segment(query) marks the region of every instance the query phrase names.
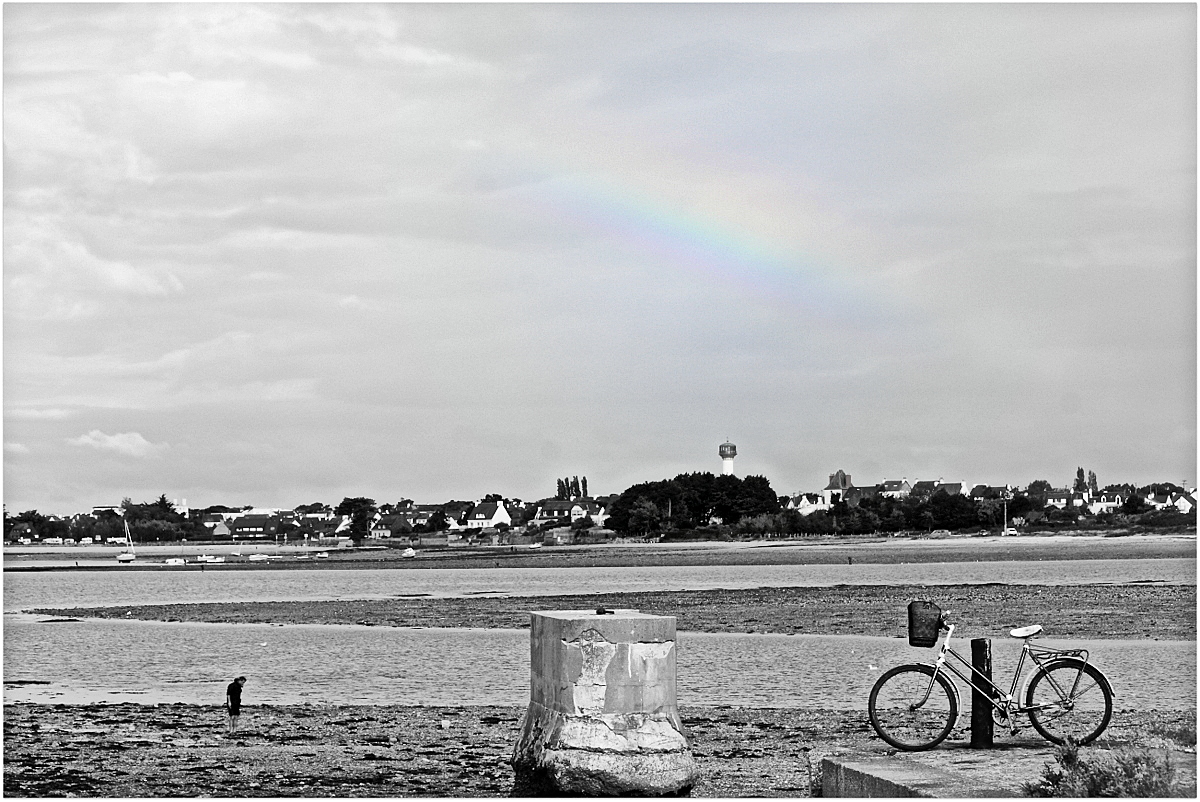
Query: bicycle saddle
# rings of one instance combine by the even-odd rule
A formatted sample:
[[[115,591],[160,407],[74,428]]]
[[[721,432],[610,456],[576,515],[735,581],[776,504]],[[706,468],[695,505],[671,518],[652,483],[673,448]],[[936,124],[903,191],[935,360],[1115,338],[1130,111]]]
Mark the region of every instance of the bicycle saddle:
[[[1016,638],[1021,638],[1023,639],[1032,637],[1040,633],[1043,629],[1042,625],[1030,625],[1023,627],[1017,628],[1010,631],[1010,636]]]

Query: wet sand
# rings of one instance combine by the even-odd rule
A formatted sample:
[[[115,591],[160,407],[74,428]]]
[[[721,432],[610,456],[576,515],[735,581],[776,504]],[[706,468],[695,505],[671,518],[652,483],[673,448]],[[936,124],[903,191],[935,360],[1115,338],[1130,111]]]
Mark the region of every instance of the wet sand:
[[[811,587],[622,593],[501,598],[400,598],[388,600],[204,603],[88,608],[42,608],[31,612],[59,616],[225,623],[285,623],[350,624],[402,627],[528,628],[530,610],[635,609],[645,613],[676,616],[677,630],[704,632],[906,636],[906,606],[912,599],[931,598],[950,613],[961,637],[1003,637],[1008,629],[1032,623],[1042,623],[1049,638],[1196,640],[1196,587],[1179,585],[1092,585],[1049,587],[988,584],[929,587],[908,585]]]
[[[82,706],[6,705],[4,721],[4,794],[11,797],[87,796],[96,797],[509,797],[514,777],[508,762],[523,709],[506,707],[397,707],[249,706],[244,708],[241,733],[232,739],[224,734],[223,709],[213,706],[119,704]],[[701,775],[692,797],[808,797],[822,757],[847,752],[886,753],[862,712],[716,708],[681,708]],[[1028,729],[1015,737],[997,732],[996,746],[985,761],[977,750],[967,750],[969,716],[964,716],[948,742],[922,758],[948,765],[972,755],[974,775],[989,786],[1019,790],[1021,782],[1034,779],[1050,756],[1049,746]],[[1118,711],[1099,746],[1130,744],[1162,748],[1185,748],[1176,736],[1194,742],[1195,713],[1135,713]]]

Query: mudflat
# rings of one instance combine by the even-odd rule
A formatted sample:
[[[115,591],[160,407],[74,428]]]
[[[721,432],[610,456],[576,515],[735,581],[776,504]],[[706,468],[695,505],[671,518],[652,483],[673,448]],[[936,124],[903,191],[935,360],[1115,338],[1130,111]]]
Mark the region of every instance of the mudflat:
[[[508,762],[524,709],[515,707],[250,706],[243,708],[242,730],[235,738],[224,735],[224,711],[216,706],[119,704],[115,705],[53,706],[20,704],[4,706],[4,794],[10,797],[86,796],[91,797],[503,797],[511,794],[514,776]],[[808,797],[818,783],[821,758],[846,753],[886,754],[883,743],[873,736],[865,711],[838,711],[683,707],[681,712],[701,775],[692,797]],[[971,759],[974,777],[1018,794],[1022,782],[1035,779],[1052,756],[1051,747],[1027,729],[1015,737],[997,732],[995,750],[968,750],[964,718],[947,743],[921,758],[947,767]],[[1098,747],[1132,745],[1179,750],[1194,747],[1196,714],[1117,711]],[[1194,794],[1194,766],[1185,778]]]
[[[962,637],[1002,636],[1008,629],[1033,623],[1043,624],[1049,637],[1068,638],[1196,640],[1196,585],[1127,585],[1025,586],[986,584],[926,587],[910,585],[766,588],[730,590],[668,591],[493,598],[487,597],[275,602],[199,603],[112,607],[42,608],[31,612],[58,616],[222,623],[345,624],[402,627],[528,628],[530,611],[608,608],[635,609],[645,613],[675,616],[678,630],[729,633],[838,634],[904,636],[907,631],[906,607],[911,599],[930,598],[949,611]]]

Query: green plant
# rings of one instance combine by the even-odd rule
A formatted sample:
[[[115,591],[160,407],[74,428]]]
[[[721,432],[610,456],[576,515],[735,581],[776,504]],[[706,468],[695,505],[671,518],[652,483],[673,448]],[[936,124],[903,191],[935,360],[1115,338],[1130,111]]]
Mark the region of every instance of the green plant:
[[[1156,753],[1150,750],[1125,748],[1109,752],[1095,751],[1081,754],[1079,745],[1068,739],[1067,743],[1055,749],[1056,764],[1047,763],[1040,780],[1023,784],[1022,790],[1027,796],[1042,797],[1166,797],[1181,795],[1169,755]]]

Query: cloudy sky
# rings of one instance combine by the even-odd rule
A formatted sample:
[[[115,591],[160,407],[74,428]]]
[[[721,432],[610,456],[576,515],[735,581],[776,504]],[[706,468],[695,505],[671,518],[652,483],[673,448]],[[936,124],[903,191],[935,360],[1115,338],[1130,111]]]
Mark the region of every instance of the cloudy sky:
[[[765,474],[778,493],[819,490],[840,467],[860,485],[891,479],[1068,484],[1080,465],[1108,482],[1196,481],[1196,7],[1192,5],[8,5],[4,6],[4,500],[8,510],[70,513],[128,498],[285,507],[364,494],[380,501],[552,496],[557,476],[585,475],[594,494],[721,465],[716,449],[727,437],[738,445],[737,474]]]

